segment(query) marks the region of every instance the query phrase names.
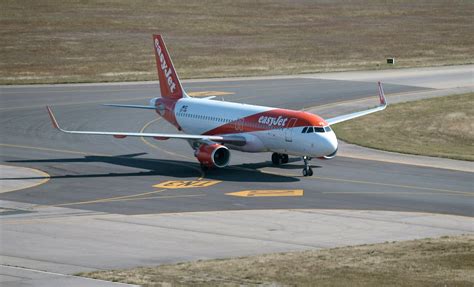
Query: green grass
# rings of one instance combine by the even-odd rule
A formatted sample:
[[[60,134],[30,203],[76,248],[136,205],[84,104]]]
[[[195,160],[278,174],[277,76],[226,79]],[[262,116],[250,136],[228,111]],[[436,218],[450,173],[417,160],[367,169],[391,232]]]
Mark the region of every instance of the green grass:
[[[391,105],[384,111],[351,121],[335,125],[334,129],[339,138],[348,142],[367,147],[390,151],[413,154],[473,161],[474,157],[474,93],[457,95]]]
[[[300,252],[285,253],[219,260],[210,260],[132,269],[128,270],[100,271],[79,275],[99,279],[151,286],[327,286],[455,286],[474,286],[474,235],[463,236],[418,240],[395,243],[389,243]]]
[[[288,74],[344,70],[391,68],[385,64],[386,57],[397,57],[396,67],[406,67],[472,63],[474,42],[472,18],[474,7],[471,0],[406,0],[384,1],[380,0],[258,1],[245,0],[203,1],[150,1],[104,0],[96,1],[76,0],[70,1],[48,0],[1,0],[0,8],[0,84],[156,80],[151,33],[163,33],[181,78],[193,78],[253,75]]]

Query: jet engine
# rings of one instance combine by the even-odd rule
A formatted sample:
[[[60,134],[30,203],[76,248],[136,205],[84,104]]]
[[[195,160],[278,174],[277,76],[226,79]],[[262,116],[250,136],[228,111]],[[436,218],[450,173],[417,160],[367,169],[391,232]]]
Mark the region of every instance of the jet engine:
[[[213,144],[203,144],[198,147],[195,152],[195,155],[203,167],[211,168],[214,167],[222,168],[226,167],[229,163],[230,159],[230,152],[227,147],[220,144],[215,143]]]

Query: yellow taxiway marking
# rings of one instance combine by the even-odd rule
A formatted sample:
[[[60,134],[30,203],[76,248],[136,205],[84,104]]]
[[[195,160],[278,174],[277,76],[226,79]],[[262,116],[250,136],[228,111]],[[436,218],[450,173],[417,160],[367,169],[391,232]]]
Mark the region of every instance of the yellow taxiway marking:
[[[322,180],[351,183],[371,185],[392,187],[399,188],[404,188],[408,189],[421,190],[425,191],[427,193],[448,193],[472,197],[470,196],[474,196],[474,194],[469,192],[460,191],[443,189],[439,189],[427,187],[415,186],[409,185],[395,184],[376,182],[357,180],[338,178],[324,177],[315,176],[311,177],[306,177],[303,179],[310,180]],[[260,172],[273,175],[293,177],[303,177],[295,175],[264,170],[260,170]]]
[[[176,153],[168,151],[160,147],[149,142],[145,137],[141,137],[140,139],[147,145],[155,149],[157,149],[162,151],[170,155],[177,157],[181,157],[187,159],[191,159],[193,158]],[[186,168],[190,168],[195,170],[199,172],[200,176],[196,180],[201,180],[205,175],[203,171],[201,169],[188,164],[183,164],[174,162],[173,164],[175,165],[182,166]],[[140,132],[142,133],[152,124],[159,121],[162,118],[157,118],[148,122],[141,128]]]
[[[23,219],[3,220],[3,218],[0,218],[0,225],[27,224],[33,224],[43,222],[60,221],[64,222],[67,217],[67,220],[76,219],[81,219],[85,217],[91,218],[100,218],[100,217],[109,215],[111,214],[97,213],[92,214],[78,215],[71,216],[49,217],[45,218]],[[173,195],[153,196],[134,198],[127,198],[110,200],[103,202],[106,203],[114,202],[131,201],[145,200],[154,199],[167,199],[186,198],[203,197],[207,194],[186,194],[184,195]],[[171,214],[179,214],[177,213],[168,213]],[[168,214],[167,212],[162,214]],[[49,206],[43,206],[46,207],[51,207]]]
[[[431,195],[435,193],[433,192],[428,192],[430,191],[422,192],[415,191],[413,192],[400,191],[394,192],[390,192],[370,191],[367,192],[363,191],[359,192],[355,191],[342,191],[340,192],[320,192],[323,194],[331,194],[335,195],[340,194],[344,195],[345,194],[349,194],[374,195],[386,195],[390,196],[397,195]],[[445,196],[459,196],[459,194],[441,193],[441,194]],[[473,196],[471,195],[460,195],[463,196]]]
[[[362,102],[368,100],[375,99],[377,95],[373,95],[365,96],[361,98],[355,99],[337,101],[332,103],[325,104],[312,106],[301,109],[302,111],[306,111],[317,108],[319,109],[322,108],[326,108],[335,106],[343,104]],[[424,90],[415,91],[401,92],[388,94],[386,95],[392,97],[399,96],[404,96],[423,93],[428,91],[430,89],[422,89]]]
[[[236,94],[232,92],[218,91],[203,91],[199,92],[192,92],[186,93],[190,96],[195,97],[202,97],[217,96],[221,96],[234,94]]]
[[[45,151],[57,152],[61,153],[76,154],[84,155],[99,156],[110,156],[108,155],[97,153],[92,153],[68,150],[56,149],[40,147],[28,146],[21,145],[7,144],[1,144],[0,142],[0,146],[5,147],[16,148],[27,149]]]
[[[298,189],[294,190],[246,190],[237,192],[227,193],[225,194],[227,195],[241,197],[274,197],[295,196],[303,196],[304,192],[302,189]]]
[[[110,100],[97,100],[95,101],[91,101],[75,102],[59,103],[55,103],[54,106],[67,106],[75,105],[92,104],[110,103]],[[2,108],[0,108],[0,110],[9,110],[7,111],[14,110],[22,109],[35,108],[44,108],[45,104],[41,105],[23,106],[12,107]],[[112,100],[115,102],[124,102],[136,100],[147,100],[150,98],[148,97],[142,97],[142,98],[122,99]]]
[[[316,176],[312,178],[314,179],[327,180],[331,181],[348,182],[348,183],[365,184],[383,186],[401,188],[413,189],[420,190],[436,192],[449,193],[459,194],[467,196],[474,196],[474,194],[472,193],[460,191],[450,190],[432,188],[416,186],[406,185],[394,184],[375,182],[362,181],[336,178],[324,177],[318,177]]]
[[[47,173],[38,169],[31,168],[25,167],[18,167],[18,168],[30,170],[35,173],[39,175],[39,177],[43,177],[43,178],[40,182],[34,183],[28,185],[22,186],[18,188],[9,189],[5,189],[5,187],[4,186],[0,186],[0,193],[6,193],[21,190],[38,186],[43,184],[49,181],[50,179],[50,175]],[[7,179],[9,178],[5,178],[3,179]],[[13,166],[16,167],[18,166]]]
[[[141,140],[147,145],[155,149],[161,150],[162,151],[170,155],[171,155],[187,159],[191,159],[190,157],[179,154],[172,152],[166,150],[160,147],[149,142],[145,137],[141,137]],[[142,133],[152,124],[153,124],[161,120],[161,117],[158,117],[148,122],[141,128],[139,132]]]
[[[95,200],[83,201],[66,203],[54,205],[49,205],[52,206],[60,207],[64,206],[77,205],[90,204],[107,202],[125,200],[132,198],[142,197],[142,196],[159,193],[160,192],[165,191],[165,189],[161,189],[161,190],[154,191],[137,194],[124,196],[115,197],[98,199]],[[35,208],[44,207],[49,207],[47,206],[39,206]]]
[[[222,181],[206,180],[198,180],[194,181],[184,180],[179,180],[175,181],[167,181],[154,185],[153,186],[153,187],[170,189],[178,189],[208,187],[219,183]]]
[[[191,194],[187,195],[169,195],[155,196],[141,197],[135,198],[131,198],[117,199],[105,201],[108,203],[109,202],[114,202],[133,201],[141,200],[154,199],[167,199],[180,198],[199,197],[206,196],[206,194]]]

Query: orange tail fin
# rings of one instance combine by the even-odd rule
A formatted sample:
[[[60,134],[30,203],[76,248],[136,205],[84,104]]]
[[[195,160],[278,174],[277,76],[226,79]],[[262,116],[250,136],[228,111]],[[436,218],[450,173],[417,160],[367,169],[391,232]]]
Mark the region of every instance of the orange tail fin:
[[[183,89],[178,76],[175,70],[161,35],[153,35],[154,45],[158,75],[160,86],[161,96],[164,98],[177,99],[182,98],[187,96]]]

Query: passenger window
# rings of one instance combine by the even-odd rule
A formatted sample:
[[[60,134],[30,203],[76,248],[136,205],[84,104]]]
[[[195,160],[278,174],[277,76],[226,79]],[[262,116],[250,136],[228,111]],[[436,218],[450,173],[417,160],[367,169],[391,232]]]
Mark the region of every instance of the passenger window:
[[[304,127],[302,131],[302,133],[306,133],[307,129],[308,129],[308,127]]]
[[[308,127],[307,131],[305,132],[308,133],[313,133],[314,132],[313,127]]]

